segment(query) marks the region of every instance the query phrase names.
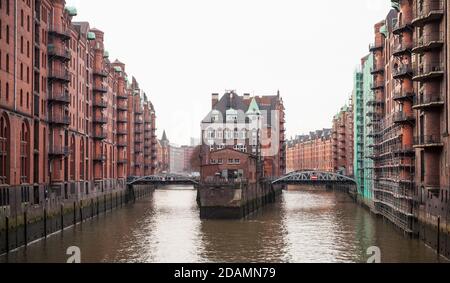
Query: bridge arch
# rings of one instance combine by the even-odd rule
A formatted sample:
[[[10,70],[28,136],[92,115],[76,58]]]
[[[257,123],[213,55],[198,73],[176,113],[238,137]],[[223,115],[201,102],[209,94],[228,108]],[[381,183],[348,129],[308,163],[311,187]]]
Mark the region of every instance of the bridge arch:
[[[148,184],[163,185],[168,184],[166,185],[175,184],[180,184],[197,185],[200,183],[195,179],[184,175],[174,174],[165,174],[161,175],[153,175],[141,177],[132,177],[128,179],[127,184],[130,185]]]
[[[274,181],[273,180],[273,184],[332,184],[344,184],[353,185],[356,183],[354,179],[340,174],[330,172],[318,171],[296,171],[288,174]]]

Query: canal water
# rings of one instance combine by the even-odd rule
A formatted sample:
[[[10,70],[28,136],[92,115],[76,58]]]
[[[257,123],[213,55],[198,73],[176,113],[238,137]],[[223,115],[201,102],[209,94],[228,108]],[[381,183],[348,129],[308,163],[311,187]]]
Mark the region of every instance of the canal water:
[[[81,249],[81,262],[178,262],[302,262],[366,262],[368,258],[367,249],[373,246],[380,247],[382,262],[436,262],[440,260],[433,251],[419,241],[406,238],[387,223],[354,204],[348,196],[338,192],[286,191],[275,204],[269,206],[246,220],[222,221],[200,220],[196,199],[196,191],[192,188],[175,186],[155,191],[152,196],[138,201],[136,203],[89,221],[39,242],[0,257],[0,262],[67,262],[66,250],[73,245]]]

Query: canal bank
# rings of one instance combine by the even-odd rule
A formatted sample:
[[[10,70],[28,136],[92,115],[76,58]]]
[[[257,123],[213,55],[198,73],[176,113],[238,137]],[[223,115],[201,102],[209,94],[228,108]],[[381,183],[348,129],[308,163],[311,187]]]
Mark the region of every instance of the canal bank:
[[[394,224],[393,220],[376,211],[373,201],[362,198],[358,194],[354,199],[356,203],[368,211],[368,212],[381,219],[391,226],[401,235],[406,238],[418,239],[435,252],[437,256],[441,256],[450,261],[450,227],[447,223],[448,221],[443,220],[439,217],[435,217],[424,213],[423,207],[415,207],[413,214],[417,216],[413,221],[412,227],[414,228],[410,233],[404,232],[406,231]]]
[[[54,200],[53,204],[48,203],[40,208],[36,207],[32,210],[27,207],[22,208],[23,212],[12,216],[8,213],[3,213],[0,218],[0,254],[8,253],[13,250],[27,245],[33,242],[44,239],[51,235],[62,231],[86,220],[91,219],[112,210],[120,208],[127,203],[134,202],[138,199],[148,196],[154,190],[154,186],[133,186],[125,189],[118,189],[96,195],[86,196],[80,200],[74,199],[70,201],[66,200]]]
[[[118,263],[125,262],[135,263],[196,262],[200,263],[211,262],[304,262],[308,263],[323,262],[367,262],[367,249],[373,246],[379,246],[383,263],[395,262],[445,262],[419,240],[405,238],[383,220],[374,216],[356,204],[344,193],[329,191],[284,191],[275,202],[252,214],[244,220],[202,220],[198,217],[200,212],[196,202],[197,190],[181,187],[165,187],[157,190],[133,204],[84,222],[47,239],[0,257],[0,262],[65,262],[67,258],[66,251],[68,247],[77,246],[81,251],[81,259],[83,263],[108,262]]]

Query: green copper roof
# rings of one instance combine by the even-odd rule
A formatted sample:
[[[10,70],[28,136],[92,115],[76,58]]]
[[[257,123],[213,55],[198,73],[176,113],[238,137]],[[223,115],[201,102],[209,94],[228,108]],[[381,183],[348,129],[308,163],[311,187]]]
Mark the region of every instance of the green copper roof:
[[[68,7],[65,7],[66,12],[67,11],[69,15],[73,17],[76,16],[77,16],[77,10],[76,8],[71,6],[66,6]]]
[[[105,50],[104,53],[103,57],[105,58],[109,58],[109,52]]]
[[[400,11],[400,1],[402,0],[391,0],[391,6],[398,11]]]
[[[259,106],[255,98],[253,98],[250,105],[248,110],[246,114],[261,114]]]
[[[388,33],[386,25],[382,26],[380,29],[380,33],[385,34],[383,35],[387,37],[388,35]]]
[[[122,72],[122,68],[119,66],[115,66],[114,68],[115,72]]]
[[[91,32],[88,32],[87,35],[87,39],[90,40],[95,40],[96,38],[96,37],[95,33]]]

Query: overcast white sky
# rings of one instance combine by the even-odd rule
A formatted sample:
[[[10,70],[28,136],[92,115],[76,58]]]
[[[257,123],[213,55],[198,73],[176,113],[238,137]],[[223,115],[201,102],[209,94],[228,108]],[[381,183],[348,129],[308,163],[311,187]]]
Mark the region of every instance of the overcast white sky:
[[[165,129],[171,142],[188,145],[191,137],[200,137],[200,120],[209,112],[212,92],[222,93],[229,89],[261,95],[275,94],[279,88],[285,102],[287,118],[287,133],[289,137],[330,126],[332,117],[347,101],[352,89],[352,75],[361,58],[368,53],[368,46],[373,40],[373,25],[385,17],[390,8],[390,0],[324,0],[318,1],[288,0],[76,0],[67,0],[67,5],[76,7],[79,11],[75,21],[89,21],[91,26],[105,31],[106,48],[110,53],[111,59],[117,58],[127,64],[127,73],[136,77],[153,102],[157,112],[157,125],[159,137]]]

